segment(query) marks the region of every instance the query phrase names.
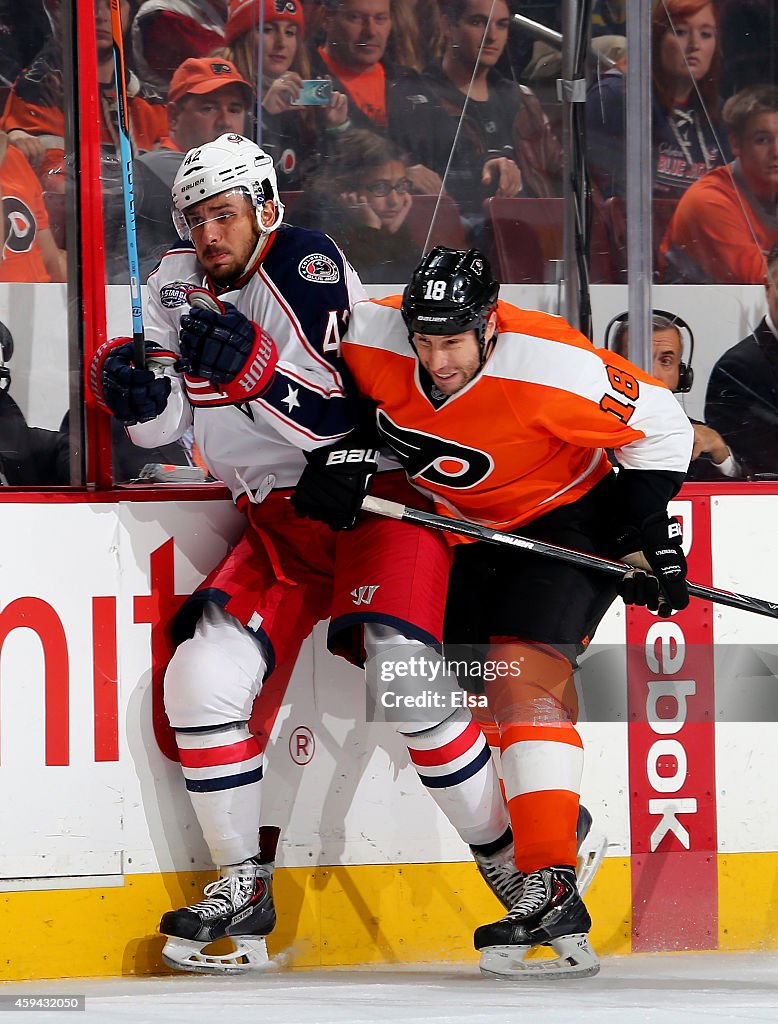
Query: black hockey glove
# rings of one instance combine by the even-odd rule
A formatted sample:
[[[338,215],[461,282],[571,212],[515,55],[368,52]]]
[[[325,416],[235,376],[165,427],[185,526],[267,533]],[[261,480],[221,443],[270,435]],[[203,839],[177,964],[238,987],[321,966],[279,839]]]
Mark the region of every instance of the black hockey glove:
[[[372,478],[376,472],[378,452],[375,448],[350,447],[348,436],[340,442],[332,446],[305,453],[307,464],[302,473],[291,499],[296,515],[325,523],[333,530],[351,530],[356,524],[362,501],[368,492]],[[356,439],[350,434],[353,445]]]
[[[658,512],[648,517],[638,531],[632,531],[632,538],[641,549],[623,556],[623,560],[636,568],[626,573],[621,586],[621,596],[626,604],[644,605],[664,618],[674,611],[685,608],[689,602],[689,595],[686,583],[687,565],[682,549],[682,533],[680,524],[677,520],[669,518],[666,512]]]
[[[216,387],[234,384],[234,401],[241,401],[258,394],[267,387],[273,374],[278,357],[274,340],[230,303],[223,303],[209,293],[202,292],[211,302],[210,308],[204,308],[196,296],[200,294],[200,290],[193,290],[188,298],[193,308],[181,318],[179,335],[181,354],[181,368],[190,376],[207,380]]]
[[[150,341],[144,342],[149,366],[143,369],[134,367],[134,345],[130,338],[114,338],[102,345],[94,355],[89,370],[89,387],[97,403],[127,426],[152,420],[161,414],[165,407],[171,391],[171,378],[161,373],[162,366],[174,364],[177,355]],[[155,364],[157,372],[151,368]]]

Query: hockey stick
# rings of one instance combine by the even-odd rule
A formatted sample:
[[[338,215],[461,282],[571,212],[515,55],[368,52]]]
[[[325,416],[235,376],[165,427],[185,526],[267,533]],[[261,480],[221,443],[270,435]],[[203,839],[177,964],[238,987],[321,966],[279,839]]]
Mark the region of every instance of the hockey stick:
[[[368,496],[362,501],[362,509],[373,513],[490,543],[518,548],[560,561],[586,568],[597,570],[613,576],[623,577],[632,567],[624,563],[518,535],[500,531],[466,520],[454,520],[447,517],[425,512],[389,500]],[[778,618],[778,604],[749,596],[705,586],[686,581],[690,595],[706,600],[773,618]]]
[[[5,257],[5,245],[10,233],[10,221],[6,231],[6,222],[4,204],[4,197],[1,189],[0,191],[0,263],[2,263]],[[4,161],[7,153],[9,142],[8,134],[4,131],[0,131],[0,167]]]
[[[145,368],[146,361],[137,237],[135,214],[132,153],[130,137],[129,112],[126,83],[126,75],[121,17],[121,0],[111,0],[111,19],[115,81],[117,101],[119,146],[122,169],[122,188],[124,201],[127,251],[128,257],[133,335],[133,359],[136,368]]]

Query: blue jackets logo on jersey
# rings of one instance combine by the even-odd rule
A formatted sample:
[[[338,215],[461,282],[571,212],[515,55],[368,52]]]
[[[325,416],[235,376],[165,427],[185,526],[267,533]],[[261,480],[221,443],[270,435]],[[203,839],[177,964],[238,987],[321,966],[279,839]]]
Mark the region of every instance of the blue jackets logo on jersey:
[[[307,256],[299,263],[298,270],[300,276],[309,281],[316,283],[337,283],[340,279],[339,269],[332,259],[322,253],[315,253]]]

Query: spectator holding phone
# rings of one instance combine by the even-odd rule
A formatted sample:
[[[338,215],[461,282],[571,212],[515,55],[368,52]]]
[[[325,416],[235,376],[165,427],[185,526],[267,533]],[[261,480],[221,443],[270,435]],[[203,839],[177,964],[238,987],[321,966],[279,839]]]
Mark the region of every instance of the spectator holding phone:
[[[299,190],[307,166],[317,161],[328,146],[327,137],[348,130],[348,100],[343,92],[333,90],[327,79],[313,83],[308,55],[303,41],[304,17],[301,0],[289,0],[281,6],[272,0],[231,0],[225,34],[226,47],[217,54],[234,63],[242,77],[254,85],[261,76],[262,102],[261,145],[274,159],[280,191]],[[257,67],[258,45],[260,26],[262,33],[262,67]]]
[[[404,148],[408,148],[402,136],[408,117],[414,118],[414,129],[421,135],[427,135],[434,127],[432,114],[422,92],[422,78],[415,68],[394,61],[389,54],[389,42],[397,28],[394,23],[396,0],[325,0],[324,42],[312,56],[315,73],[331,76],[335,88],[344,90],[350,100],[349,117],[356,128],[371,130],[398,140]],[[439,173],[417,161],[408,168],[416,193],[437,194],[444,188]]]

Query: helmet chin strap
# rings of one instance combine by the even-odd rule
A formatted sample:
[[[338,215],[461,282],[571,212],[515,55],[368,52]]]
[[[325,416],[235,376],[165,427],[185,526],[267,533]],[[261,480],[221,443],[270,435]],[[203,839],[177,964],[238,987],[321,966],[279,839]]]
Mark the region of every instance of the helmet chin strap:
[[[256,244],[243,269],[237,276],[238,279],[242,278],[254,268],[262,253],[270,236],[276,227],[264,228],[259,220],[259,212],[257,218],[260,231]]]
[[[261,229],[256,245],[246,264],[243,274],[247,273],[255,265],[264,249],[271,232],[266,230]]]
[[[481,357],[479,368],[479,373],[491,355],[494,349],[498,335],[496,324],[491,337],[486,342],[485,337],[489,322],[490,314],[479,333],[477,331],[477,336]]]

